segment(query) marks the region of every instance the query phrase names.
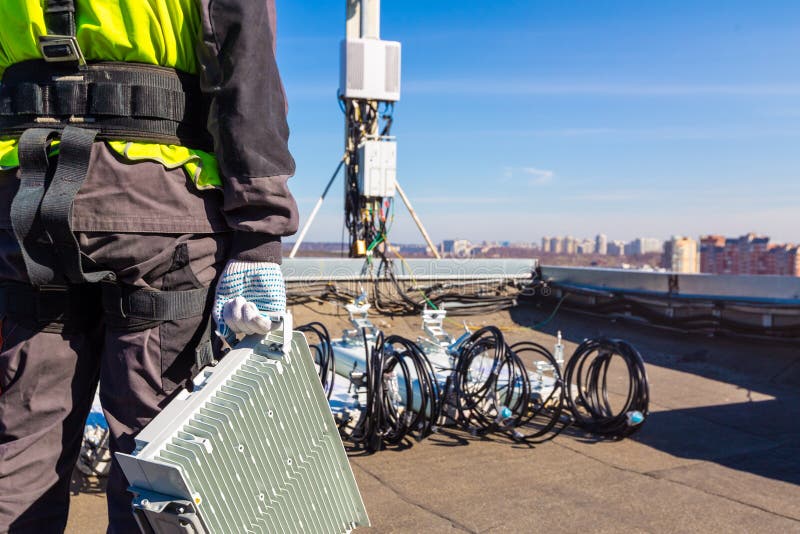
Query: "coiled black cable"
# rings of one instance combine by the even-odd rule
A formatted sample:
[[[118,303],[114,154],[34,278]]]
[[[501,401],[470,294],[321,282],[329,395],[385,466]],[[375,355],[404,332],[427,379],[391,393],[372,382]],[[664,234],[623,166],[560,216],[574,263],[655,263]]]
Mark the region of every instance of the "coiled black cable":
[[[384,338],[383,334],[379,334],[371,347],[364,332],[366,359],[365,373],[354,382],[354,386],[366,388],[366,397],[357,420],[343,420],[340,426],[340,432],[344,440],[358,447],[363,447],[371,452],[378,450],[385,444],[395,445],[404,441],[407,437],[414,436],[419,440],[434,432],[441,412],[441,396],[433,369],[427,357],[415,343],[403,337],[394,335]]]
[[[476,331],[461,347],[452,373],[448,378],[445,389],[451,396],[455,411],[455,421],[457,425],[476,435],[485,435],[496,428],[504,405],[501,396],[499,376],[506,352],[506,346],[502,333],[496,327],[490,326]],[[507,366],[506,371],[513,373],[515,367]],[[516,384],[516,380],[511,380],[511,387]]]
[[[548,367],[548,371],[552,376],[550,377],[549,392],[546,396],[541,394],[532,387],[528,397],[529,401],[525,407],[526,411],[521,414],[514,413],[516,417],[511,434],[515,440],[531,444],[544,442],[554,438],[570,425],[571,421],[564,412],[565,396],[561,367],[551,352],[543,346],[534,342],[524,341],[512,345],[508,348],[522,361],[526,358],[544,359]],[[538,383],[539,387],[545,391],[544,384]],[[540,376],[542,383],[546,377]]]
[[[330,399],[333,389],[336,375],[335,370],[335,361],[332,348],[330,335],[326,327],[321,322],[313,322],[297,327],[297,330],[304,333],[313,334],[317,339],[317,343],[308,343],[317,364],[320,378],[324,390],[328,399]]]
[[[567,385],[566,403],[577,425],[584,429],[596,434],[620,439],[632,434],[641,428],[649,412],[649,387],[644,362],[638,351],[629,343],[616,339],[601,338],[586,340],[579,346],[564,368],[564,380]],[[608,375],[610,366],[615,357],[622,360],[626,366],[628,379],[628,391],[622,406],[614,409],[608,395]]]
[[[455,421],[457,425],[475,435],[485,435],[492,432],[501,432],[519,442],[534,443],[552,439],[569,423],[562,417],[564,394],[559,368],[552,354],[540,345],[530,342],[518,343],[511,347],[507,345],[499,328],[491,326],[476,331],[460,348],[454,369],[447,381],[445,389],[448,399],[455,407]],[[546,397],[538,394],[538,383],[534,384],[522,358],[533,355],[546,360],[552,367],[553,378],[550,391]]]
[[[385,354],[384,367],[384,400],[386,404],[384,412],[386,425],[384,440],[388,443],[398,443],[409,435],[414,435],[420,440],[434,432],[441,412],[441,397],[439,385],[430,361],[416,343],[400,336],[392,335],[385,339],[383,349]],[[391,399],[389,394],[391,390],[388,386],[393,384],[402,385],[405,394],[403,400],[395,395]],[[396,408],[402,400],[403,414],[398,413]]]

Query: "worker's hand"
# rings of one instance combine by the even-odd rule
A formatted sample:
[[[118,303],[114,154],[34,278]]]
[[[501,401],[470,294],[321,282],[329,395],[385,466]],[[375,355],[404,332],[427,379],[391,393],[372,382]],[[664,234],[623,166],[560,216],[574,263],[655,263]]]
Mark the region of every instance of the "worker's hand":
[[[213,313],[220,335],[228,339],[233,334],[265,334],[270,331],[272,325],[265,313],[286,311],[286,296],[284,280],[279,266],[274,263],[238,261],[233,260],[228,262],[218,282]]]

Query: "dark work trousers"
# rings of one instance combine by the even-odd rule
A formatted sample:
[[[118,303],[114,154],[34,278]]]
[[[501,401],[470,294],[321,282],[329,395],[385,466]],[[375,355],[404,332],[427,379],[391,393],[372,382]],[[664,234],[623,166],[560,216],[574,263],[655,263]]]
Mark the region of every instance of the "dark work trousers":
[[[60,333],[48,333],[26,322],[7,317],[2,321],[2,351],[0,355],[0,531],[42,534],[63,531],[67,522],[70,477],[79,453],[84,426],[99,379],[101,402],[110,427],[112,451],[132,452],[135,437],[191,376],[195,347],[205,325],[203,317],[164,323],[141,332],[128,332],[108,327],[97,302],[96,315]],[[112,270],[122,284],[161,290],[185,290],[212,285],[225,265],[230,233],[222,232],[175,232],[182,224],[178,219],[191,221],[192,204],[206,205],[196,218],[199,229],[204,231],[215,203],[192,190],[181,170],[169,171],[156,164],[122,166],[102,146],[87,184],[91,201],[102,204],[94,207],[76,200],[76,216],[91,217],[106,210],[112,216],[95,218],[99,225],[113,231],[76,231],[81,251],[87,258],[88,270]],[[131,498],[123,474],[114,461],[107,486],[109,532],[138,533],[131,511]],[[25,267],[13,233],[0,220],[0,281],[27,282]],[[0,176],[0,212],[5,218],[15,185],[8,186],[9,176]],[[138,180],[131,195],[114,188],[126,180],[125,173],[133,173],[127,178]],[[136,213],[150,225],[144,233],[131,231],[136,225]],[[165,225],[166,232],[156,232],[161,214]],[[174,196],[184,186],[185,199]],[[111,184],[103,194],[104,178]],[[156,193],[148,193],[148,179]],[[165,189],[173,192],[173,197],[165,196]],[[166,186],[158,181],[168,179]]]

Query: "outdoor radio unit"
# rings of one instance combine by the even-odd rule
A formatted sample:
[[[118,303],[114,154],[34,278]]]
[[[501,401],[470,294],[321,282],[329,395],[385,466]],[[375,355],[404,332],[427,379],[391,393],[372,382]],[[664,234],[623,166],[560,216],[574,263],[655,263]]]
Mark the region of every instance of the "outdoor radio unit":
[[[387,102],[394,102],[400,99],[401,46],[399,42],[365,38],[342,40],[341,50],[340,96],[349,99],[373,100]]]
[[[285,315],[283,332],[272,332],[265,337],[247,336],[214,367],[207,367],[196,377],[194,391],[182,391],[137,437],[133,454],[116,454],[134,496],[133,511],[143,533],[217,534],[290,532],[303,533],[344,532],[370,524],[359,492],[304,335],[291,331],[289,315]]]

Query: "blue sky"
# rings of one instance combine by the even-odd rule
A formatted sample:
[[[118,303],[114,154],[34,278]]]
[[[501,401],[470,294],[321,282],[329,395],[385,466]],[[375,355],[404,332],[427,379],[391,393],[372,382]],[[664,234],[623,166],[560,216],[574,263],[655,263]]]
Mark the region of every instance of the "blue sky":
[[[398,138],[398,177],[436,242],[448,238],[538,241],[542,235],[592,236],[601,231],[611,238],[628,240],[638,236],[765,233],[777,241],[800,242],[800,2],[794,0],[661,1],[535,0],[502,2],[382,0],[382,38],[403,42],[403,95],[396,107],[393,132]],[[344,0],[292,2],[278,0],[278,57],[290,102],[291,146],[299,167],[291,185],[305,220],[342,154],[343,118],[336,101],[339,67],[338,48],[344,33]],[[307,239],[339,241],[342,234],[342,184],[340,176]],[[393,233],[396,242],[422,242],[409,218],[399,206]]]

